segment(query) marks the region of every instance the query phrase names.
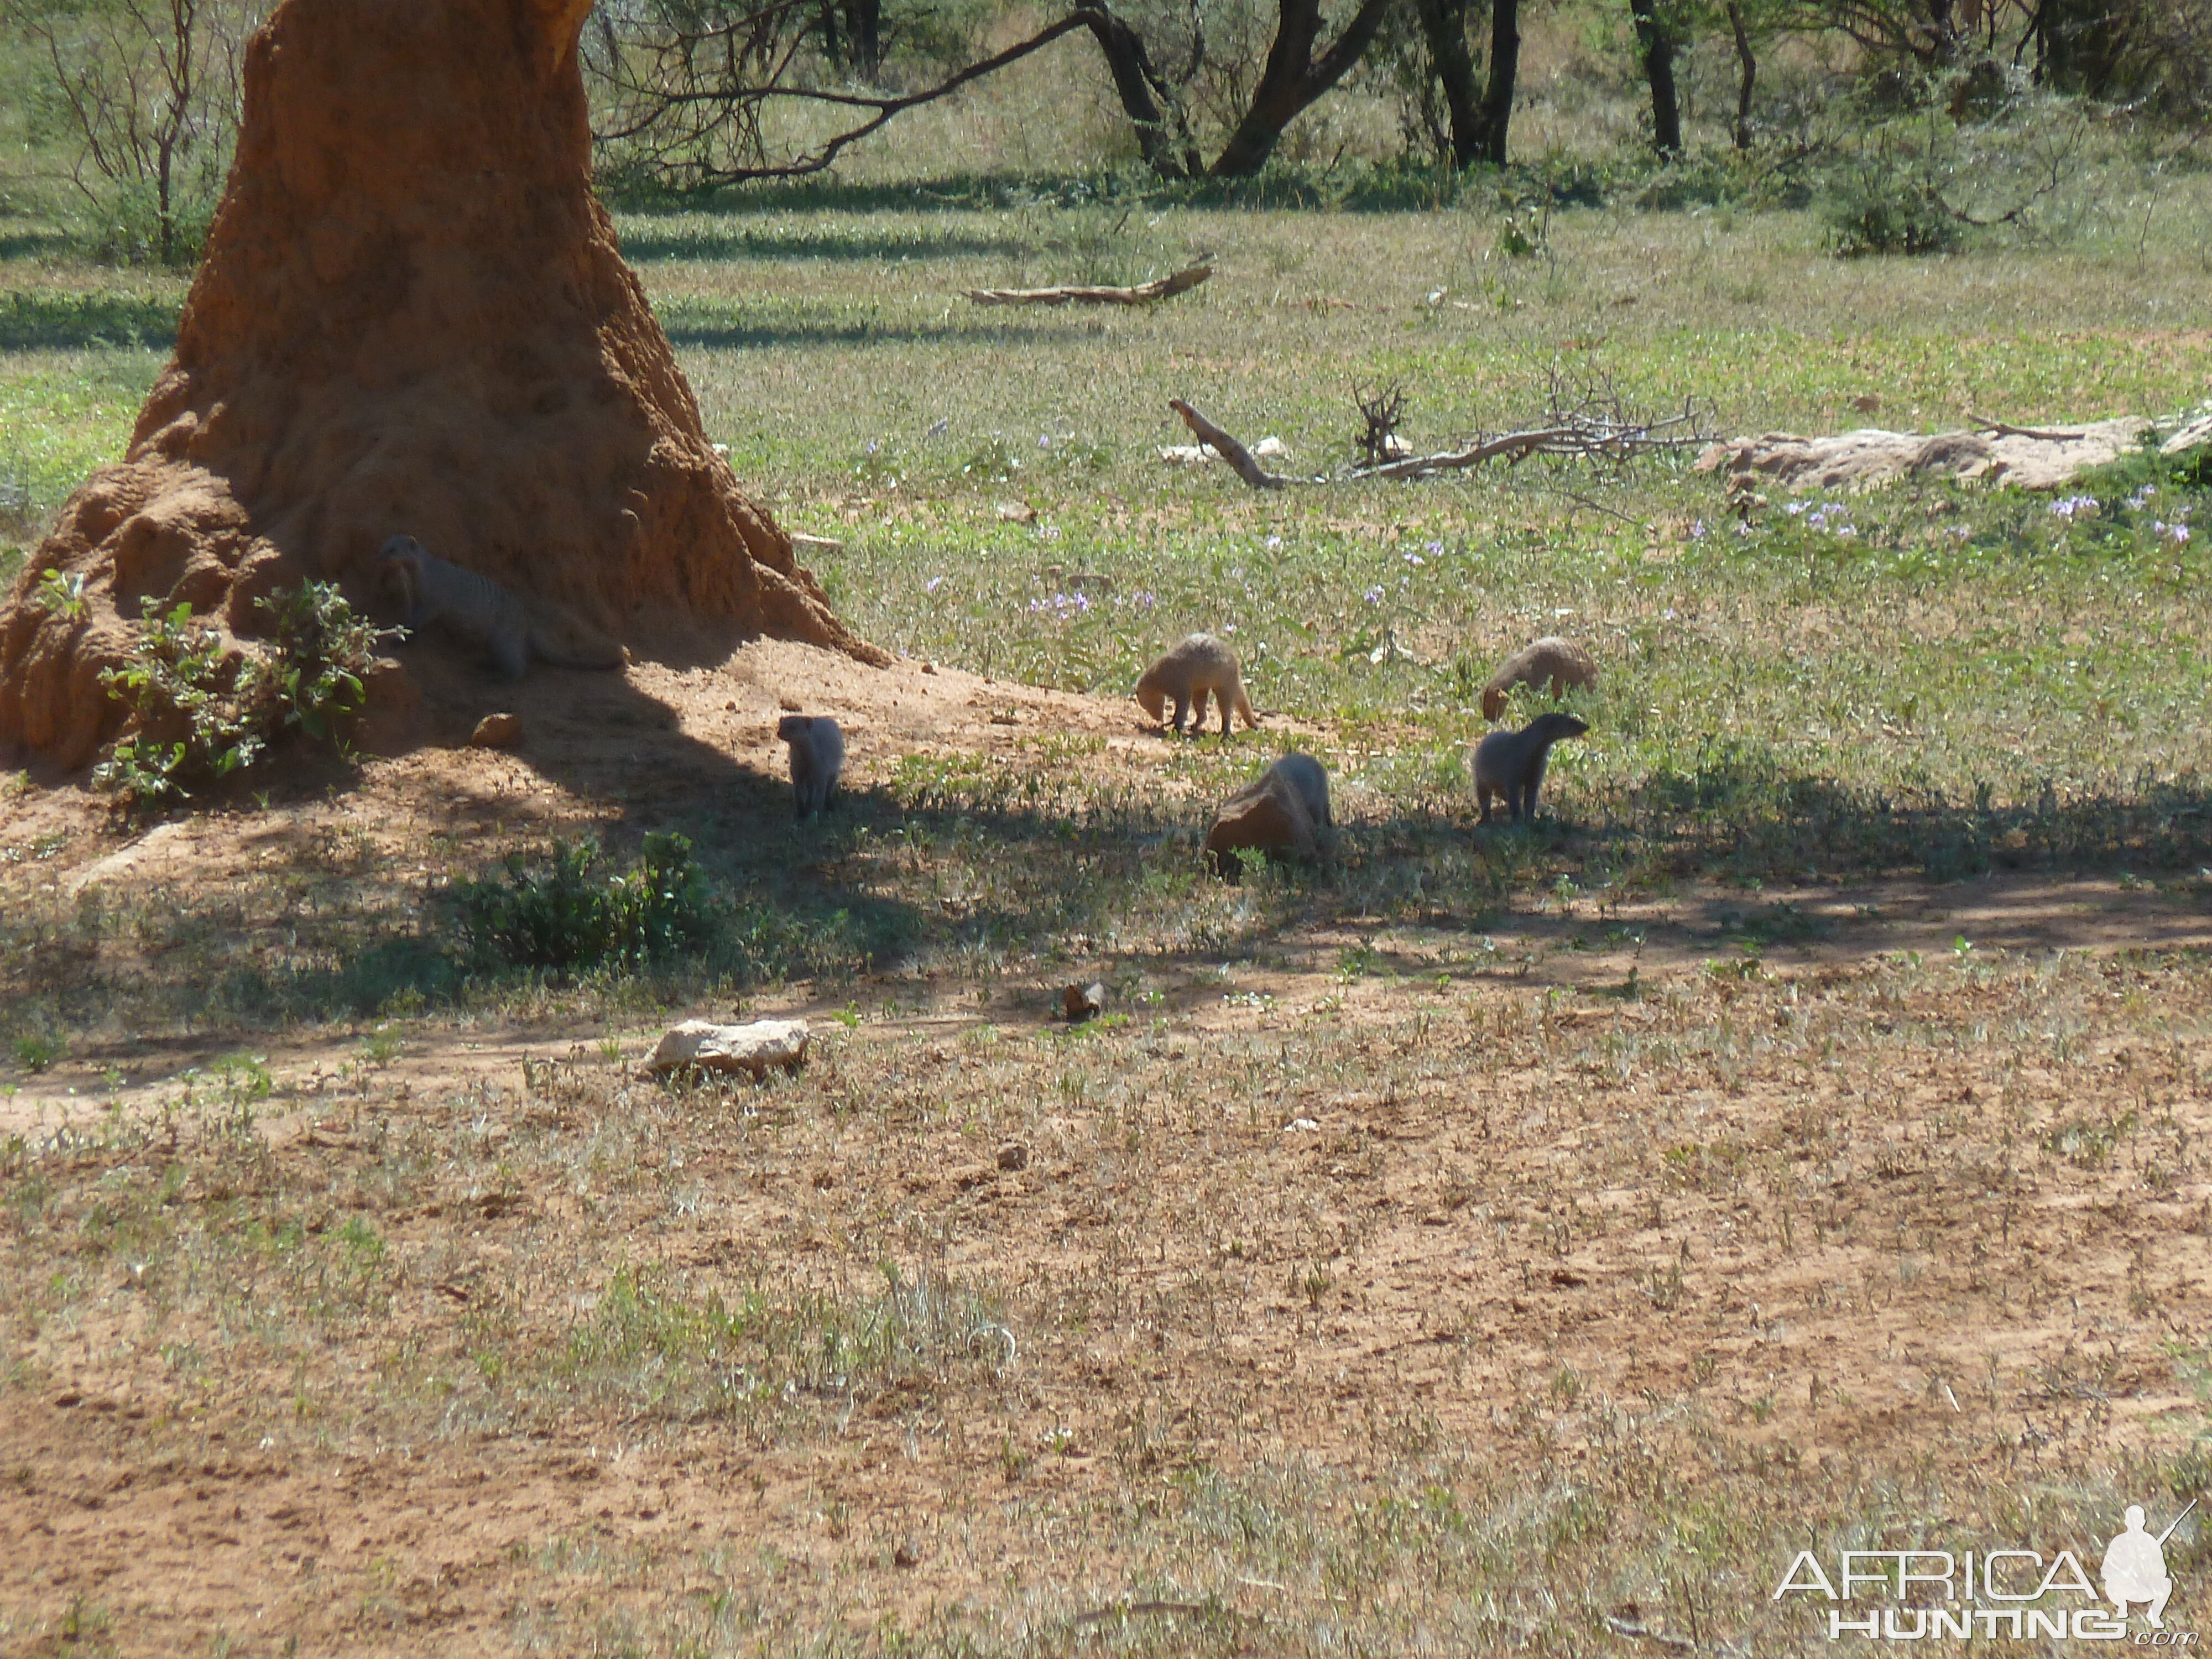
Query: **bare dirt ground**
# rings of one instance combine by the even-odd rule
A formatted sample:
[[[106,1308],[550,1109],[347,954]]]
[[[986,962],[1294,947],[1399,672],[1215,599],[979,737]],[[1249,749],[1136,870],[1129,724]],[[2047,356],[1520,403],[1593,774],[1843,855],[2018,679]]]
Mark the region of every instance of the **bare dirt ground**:
[[[1765,1594],[1805,1537],[1891,1523],[1899,1491],[1920,1494],[1912,1525],[1978,1539],[2027,1522],[2090,1549],[2111,1497],[2178,1483],[2202,1419],[2195,1384],[2212,1301],[2209,906],[2197,888],[2021,875],[1945,885],[1899,879],[1758,894],[1802,931],[1741,949],[1745,894],[1713,884],[1605,908],[1571,896],[1516,907],[1482,939],[1353,921],[1290,931],[1265,958],[1152,960],[1116,979],[1115,1019],[1074,1031],[1048,1018],[1057,985],[1115,963],[1073,960],[983,991],[925,973],[761,995],[750,1007],[814,1020],[811,1064],[759,1087],[663,1088],[634,1066],[671,1012],[398,1022],[379,1048],[352,1027],[255,1036],[266,1092],[209,1067],[237,1034],[89,1041],[1,1097],[8,1359],[0,1399],[0,1645],[11,1651],[501,1653],[888,1649],[924,1637],[949,1650],[1285,1652],[1603,1645],[1608,1614],[1712,1643],[1809,1641]],[[1109,769],[1169,753],[1132,707],[902,663],[878,674],[792,646],[754,645],[718,668],[532,680],[516,750],[431,750],[369,765],[356,790],[118,837],[73,788],[27,787],[0,816],[10,903],[160,903],[164,890],[241,882],[340,828],[399,860],[436,825],[468,841],[617,812],[639,829],[726,794],[735,832],[781,800],[772,721],[788,705],[838,714],[864,791],[915,753],[1024,759],[1039,730],[1097,737]],[[455,697],[441,716],[449,738],[483,711]]]

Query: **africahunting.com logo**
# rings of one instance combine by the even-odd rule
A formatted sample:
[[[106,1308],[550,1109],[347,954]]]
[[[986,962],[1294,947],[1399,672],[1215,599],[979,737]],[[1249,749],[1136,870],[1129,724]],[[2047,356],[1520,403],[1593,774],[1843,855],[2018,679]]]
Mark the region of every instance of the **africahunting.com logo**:
[[[1850,1635],[1904,1642],[1944,1638],[2131,1640],[2136,1645],[2184,1648],[2197,1644],[2197,1632],[2167,1630],[2163,1615],[2176,1587],[2165,1562],[2164,1546],[2196,1504],[2194,1499],[2160,1534],[2149,1534],[2142,1506],[2125,1510],[2125,1529],[2110,1540],[2100,1563],[2100,1595],[2074,1552],[2063,1549],[2048,1561],[2036,1551],[1856,1550],[1838,1552],[1832,1577],[1812,1551],[1800,1551],[1772,1594],[1774,1601],[1805,1595],[1826,1601],[1829,1640]],[[2142,1628],[2131,1624],[2130,1608],[2139,1609]]]

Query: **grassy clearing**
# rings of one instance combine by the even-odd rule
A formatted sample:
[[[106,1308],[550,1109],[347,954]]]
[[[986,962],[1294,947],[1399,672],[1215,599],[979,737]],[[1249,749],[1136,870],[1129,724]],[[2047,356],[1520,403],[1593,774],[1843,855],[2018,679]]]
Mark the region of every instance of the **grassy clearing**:
[[[1332,470],[1350,454],[1352,384],[1404,384],[1415,438],[1433,444],[1537,419],[1554,385],[1607,384],[1644,406],[1710,404],[1717,430],[2060,421],[2190,407],[2208,383],[2199,179],[2160,179],[2154,213],[2086,216],[2047,246],[1994,241],[1942,260],[1838,261],[1810,214],[1557,210],[1531,256],[1507,255],[1492,202],[1427,212],[1227,210],[955,184],[904,210],[801,191],[726,212],[634,211],[622,227],[731,462],[793,524],[845,539],[817,568],[861,631],[905,653],[1033,683],[1117,695],[1164,641],[1203,627],[1234,640],[1265,709],[1310,723],[1352,819],[1338,880],[1277,898],[1218,894],[1189,868],[1190,833],[1251,763],[1209,738],[1143,775],[1101,766],[1094,742],[1039,739],[1019,765],[915,756],[830,835],[828,879],[793,898],[781,845],[736,842],[712,812],[673,811],[731,903],[731,930],[657,994],[678,997],[902,962],[988,982],[1032,961],[1107,948],[1168,954],[1262,938],[1295,915],[1405,917],[1480,930],[1509,895],[1560,879],[1622,900],[1709,874],[1747,882],[2075,868],[2190,872],[2212,858],[2203,525],[2191,481],[2140,466],[2086,487],[2094,506],[1945,485],[1731,513],[1714,481],[1658,461],[1611,477],[1530,466],[1416,486],[1339,484],[1267,496],[1157,459],[1182,434],[1164,404],[1184,394],[1247,436],[1281,434],[1301,470]],[[541,992],[424,944],[419,892],[379,878],[370,848],[333,860],[326,823],[295,848],[293,876],[131,916],[47,900],[12,913],[20,1035],[96,1020],[127,983],[141,1018],[255,1025],[423,1006],[529,1006]],[[0,371],[0,452],[21,454],[26,526],[120,434],[155,360],[160,310],[174,289],[117,289],[100,272],[13,264],[18,336]],[[1588,639],[1606,672],[1584,709],[1599,735],[1561,756],[1552,792],[1565,838],[1469,845],[1462,753],[1481,730],[1474,693],[1495,659],[1547,630]],[[1158,312],[1107,316],[983,311],[956,297],[969,284],[1142,277],[1211,249],[1218,276]],[[431,836],[429,880],[472,874],[486,848]],[[580,822],[651,829],[637,803]],[[74,984],[46,977],[55,960],[88,964]]]

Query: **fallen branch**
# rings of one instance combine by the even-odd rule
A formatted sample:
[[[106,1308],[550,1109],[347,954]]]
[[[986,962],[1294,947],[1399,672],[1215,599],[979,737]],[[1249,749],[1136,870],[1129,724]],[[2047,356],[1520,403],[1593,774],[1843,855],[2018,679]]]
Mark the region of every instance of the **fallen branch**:
[[[2043,441],[2079,441],[2088,435],[2081,430],[2060,431],[2021,428],[1975,416],[1975,430],[1990,432],[1997,437],[2021,437]]]
[[[1265,471],[1246,447],[1210,421],[1187,402],[1179,398],[1170,400],[1170,406],[1204,445],[1211,447],[1248,483],[1257,489],[1283,489],[1295,480]]]
[[[1704,446],[1709,441],[1699,430],[1698,411],[1686,409],[1683,414],[1649,422],[1578,410],[1554,411],[1554,425],[1485,439],[1460,450],[1426,456],[1414,456],[1375,466],[1356,469],[1348,475],[1353,479],[1419,477],[1434,472],[1463,470],[1503,457],[1510,465],[1534,453],[1616,461],[1643,453]]]
[[[963,289],[965,297],[981,306],[1034,305],[1060,306],[1073,303],[1134,305],[1150,303],[1177,295],[1205,283],[1212,272],[1210,264],[1199,264],[1177,271],[1168,276],[1133,287],[1088,286],[1073,285],[1030,289]]]

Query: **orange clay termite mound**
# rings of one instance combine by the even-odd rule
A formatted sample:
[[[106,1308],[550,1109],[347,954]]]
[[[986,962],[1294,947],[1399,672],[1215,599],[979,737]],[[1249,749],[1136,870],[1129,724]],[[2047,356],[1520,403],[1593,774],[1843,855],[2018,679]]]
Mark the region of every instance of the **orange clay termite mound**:
[[[70,769],[85,763],[125,719],[98,677],[124,656],[148,595],[216,617],[234,636],[258,634],[255,600],[309,577],[338,580],[358,606],[376,596],[375,551],[392,534],[415,535],[436,555],[568,612],[647,655],[707,660],[746,633],[766,632],[884,660],[836,620],[783,532],[745,496],[705,438],[696,404],[592,188],[586,107],[575,51],[590,0],[284,0],[250,47],[239,155],[179,324],[176,355],[141,411],[125,459],[82,485],[0,610],[0,744],[27,746]],[[48,608],[35,596],[46,572],[83,576],[86,605]]]

